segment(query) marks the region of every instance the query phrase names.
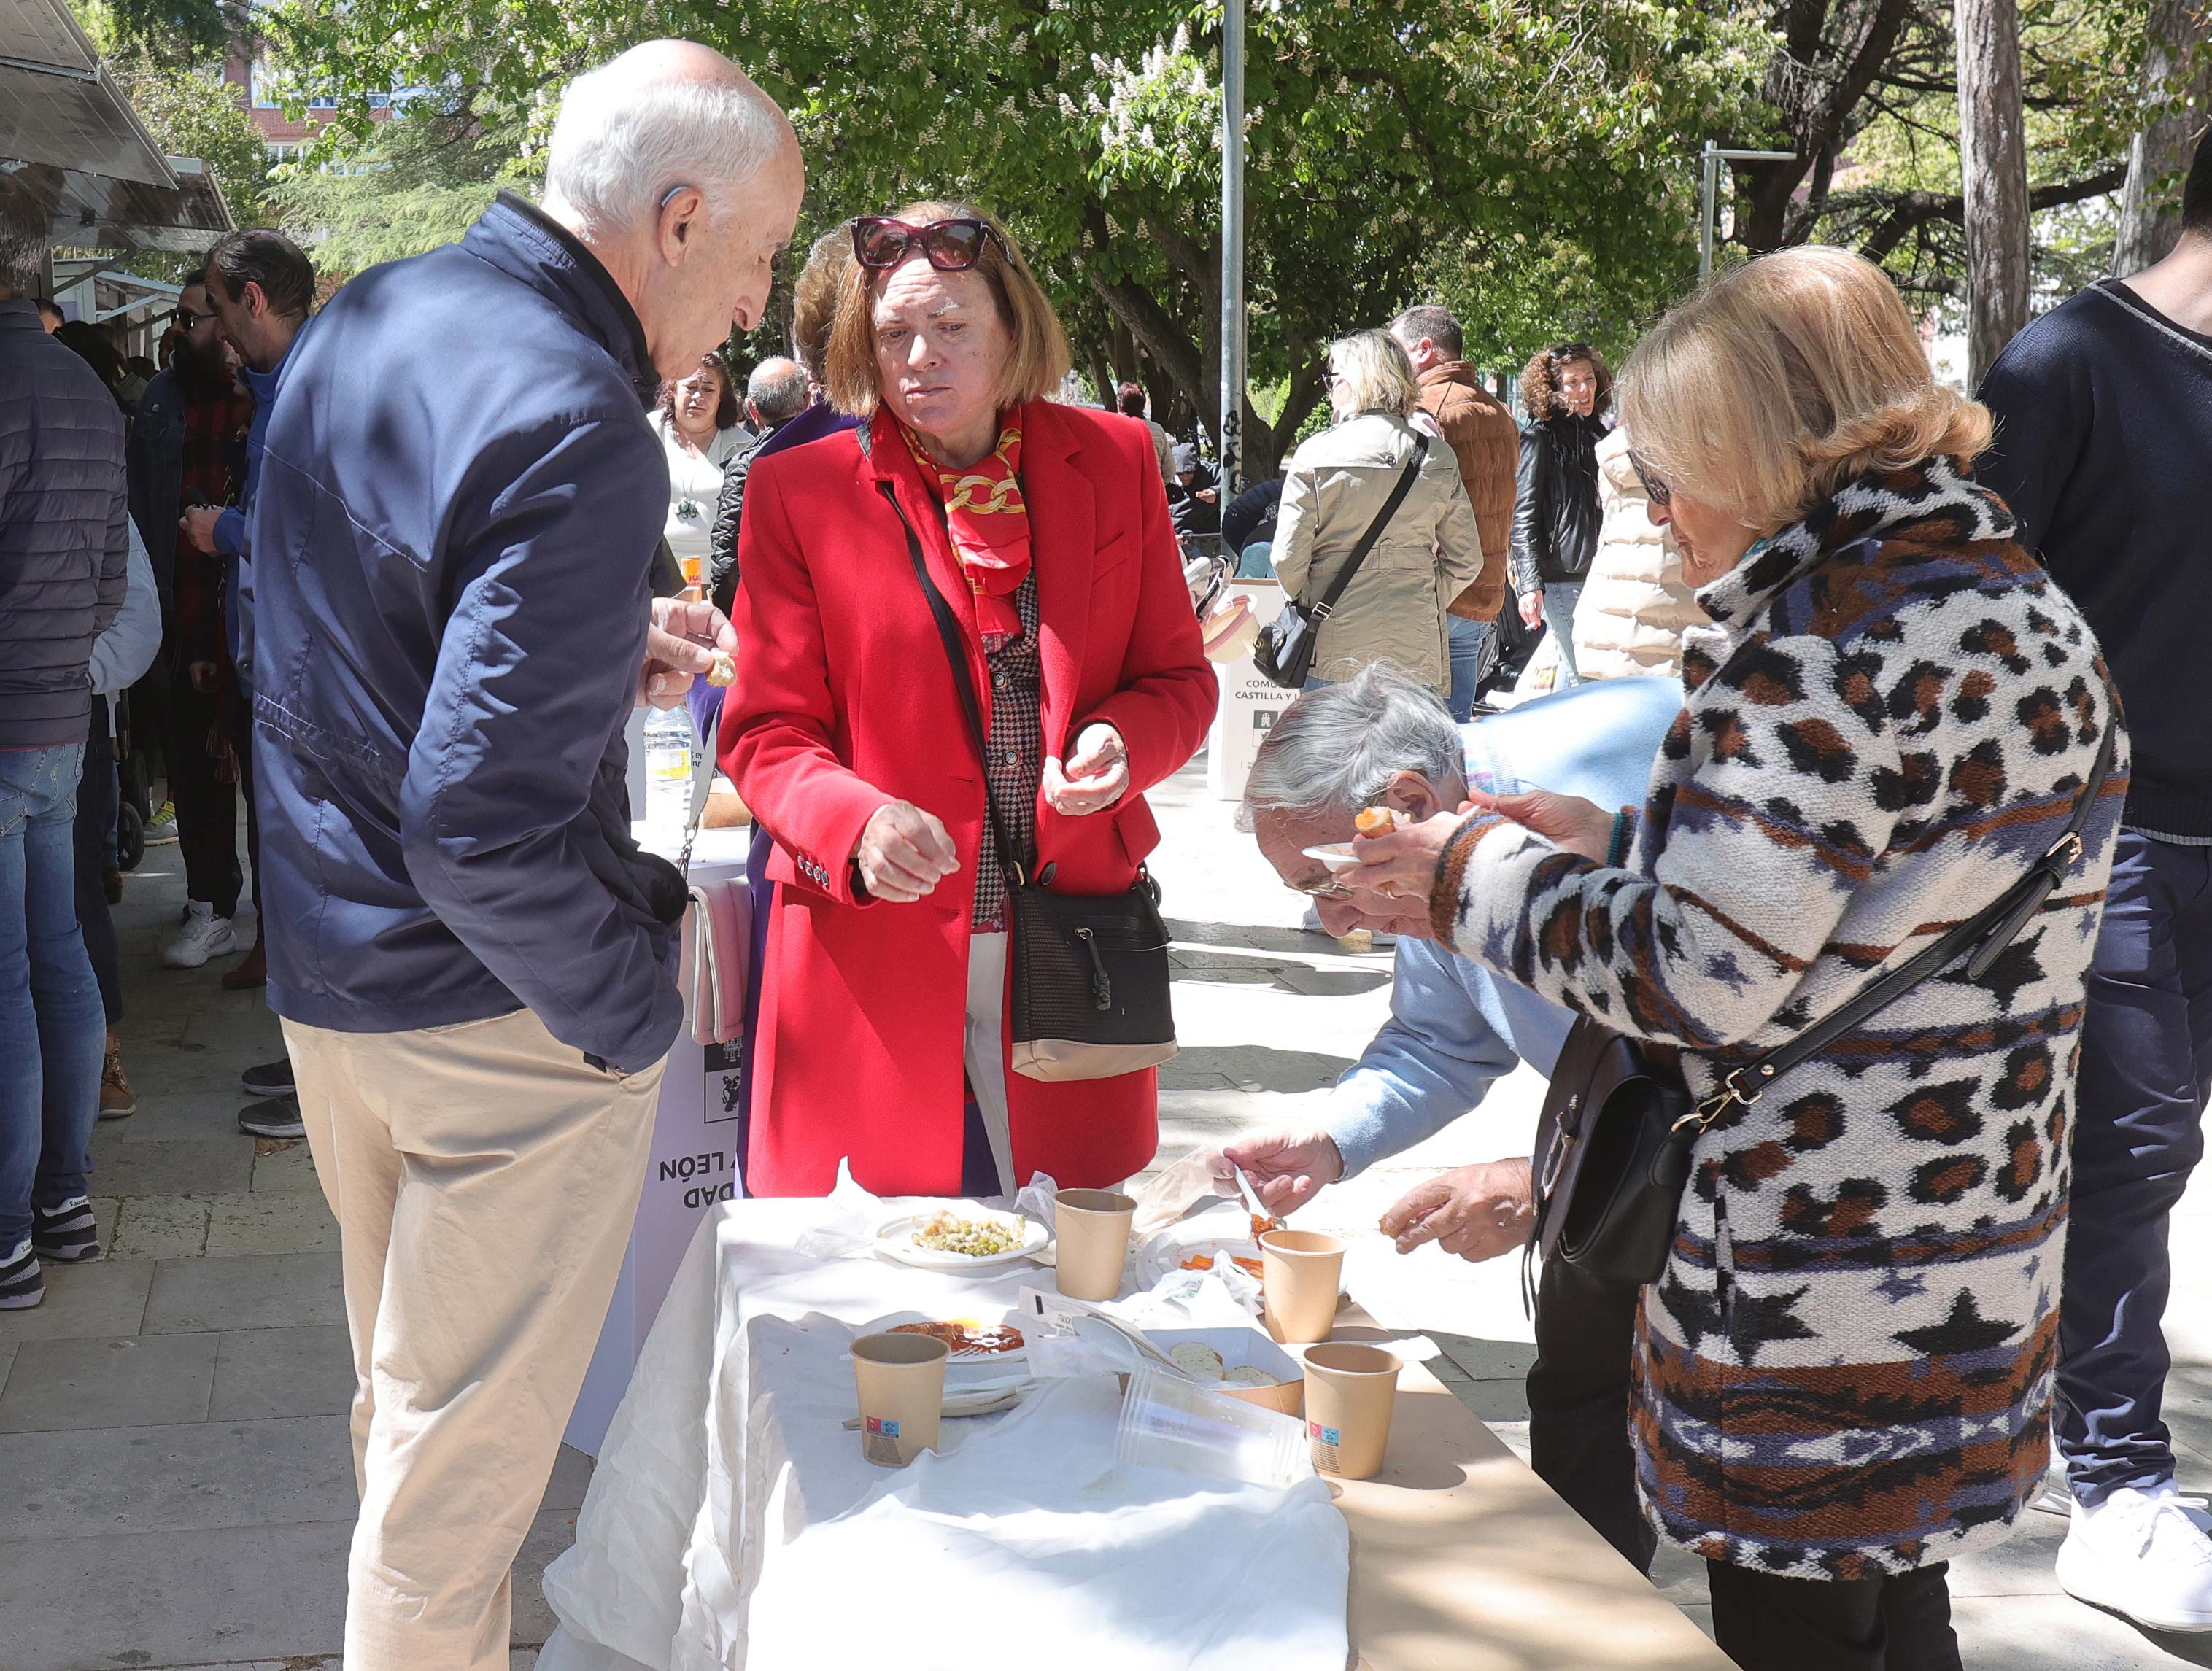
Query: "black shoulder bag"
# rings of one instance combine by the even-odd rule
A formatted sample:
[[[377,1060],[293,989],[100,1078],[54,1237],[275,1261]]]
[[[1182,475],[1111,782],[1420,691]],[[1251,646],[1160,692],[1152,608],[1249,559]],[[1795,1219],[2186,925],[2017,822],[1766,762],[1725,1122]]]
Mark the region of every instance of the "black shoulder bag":
[[[1360,538],[1321,601],[1309,609],[1297,599],[1286,599],[1275,621],[1262,628],[1253,652],[1255,664],[1262,675],[1281,688],[1302,690],[1312,669],[1319,630],[1332,614],[1338,601],[1409,492],[1425,461],[1431,438],[1425,431],[1417,433],[1415,448],[1383,507]]]
[[[1533,1308],[1535,1261],[1559,1257],[1600,1280],[1644,1285],[1660,1279],[1674,1238],[1696,1140],[1731,1108],[1756,1104],[1767,1085],[1841,1038],[1972,949],[1964,972],[1978,981],[2085,852],[2081,835],[2112,763],[2117,726],[2109,724],[2065,833],[2016,882],[1987,908],[1852,997],[1790,1042],[1726,1074],[1718,1090],[1695,1103],[1673,1071],[1653,1063],[1641,1045],[1583,1016],[1571,1027],[1549,1082],[1534,1155],[1534,1219],[1523,1261],[1523,1300]]]
[[[902,526],[916,578],[934,618],[975,744],[985,789],[987,838],[997,848],[1007,886],[1011,971],[1008,1022],[1012,1070],[1036,1080],[1069,1081],[1110,1078],[1157,1066],[1177,1053],[1170,995],[1169,937],[1158,911],[1158,887],[1142,867],[1129,890],[1104,896],[1060,894],[1033,878],[1007,838],[991,796],[988,768],[988,738],[957,619],[928,574],[919,537],[887,482],[879,488]]]

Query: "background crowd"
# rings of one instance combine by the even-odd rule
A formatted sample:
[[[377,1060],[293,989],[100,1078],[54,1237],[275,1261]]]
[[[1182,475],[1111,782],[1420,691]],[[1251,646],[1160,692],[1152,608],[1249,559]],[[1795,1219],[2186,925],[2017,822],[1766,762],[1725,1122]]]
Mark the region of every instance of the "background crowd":
[[[2202,483],[2212,478],[2212,145],[2187,177],[2175,251],[2142,275],[2092,287],[2021,336],[1973,400],[1935,381],[1904,303],[1874,265],[1821,247],[1763,257],[1669,312],[1613,380],[1588,343],[1548,346],[1522,370],[1521,423],[1466,363],[1459,320],[1426,305],[1332,344],[1327,427],[1242,494],[1124,385],[1113,415],[1066,402],[1067,338],[1012,235],[973,204],[921,201],[825,234],[796,279],[792,350],[736,374],[719,343],[758,322],[805,179],[790,124],[719,53],[659,42],[569,88],[541,206],[504,195],[458,246],[356,277],[318,313],[309,258],[274,231],[233,234],[189,278],[150,375],[36,305],[43,240],[0,233],[0,1309],[39,1303],[42,1267],[98,1255],[88,1182],[93,1122],[136,1108],[112,1030],[125,997],[107,921],[139,797],[143,839],[179,843],[190,901],[163,962],[269,988],[291,1053],[247,1074],[247,1133],[307,1136],[341,1232],[359,1385],[349,1659],[363,1669],[504,1656],[505,1576],[607,1303],[679,1001],[667,970],[684,879],[631,840],[622,738],[635,703],[687,702],[754,836],[764,929],[747,1053],[745,1182],[756,1194],[823,1194],[842,1161],[882,1193],[1117,1182],[1157,1145],[1150,1072],[1053,1083],[1008,1058],[1006,949],[1027,888],[1125,895],[1158,836],[1143,797],[1196,753],[1216,697],[1182,563],[1217,549],[1304,599],[1347,577],[1304,695],[1275,728],[1246,799],[1262,853],[1334,928],[1401,934],[1403,1005],[1326,1128],[1249,1140],[1241,1158],[1284,1206],[1468,1109],[1516,1060],[1548,1066],[1569,1013],[1603,1017],[1705,1095],[2040,861],[2055,880],[1972,975],[1927,983],[1883,1024],[1711,1122],[1662,1281],[1592,1291],[1548,1262],[1539,1301],[1538,1467],[1633,1559],[1662,1536],[1707,1559],[1721,1643],[1746,1667],[1955,1667],[1943,1560],[1998,1536],[2036,1493],[2054,1425],[2075,1505],[2060,1577],[2074,1592],[2167,1629],[2212,1629],[2212,1538],[2180,1505],[2162,1424],[2165,1217],[2198,1157],[2212,1048],[2203,921],[2212,812],[2186,623],[2200,617]],[[1527,1164],[1449,1185],[1395,1232],[1491,1257],[1526,1232]],[[1315,874],[1304,851],[1376,804],[1407,815],[1348,879]],[[1478,761],[1544,788],[1501,800],[1475,787]],[[693,685],[716,648],[738,659],[726,697]],[[624,171],[642,123],[668,168]]]

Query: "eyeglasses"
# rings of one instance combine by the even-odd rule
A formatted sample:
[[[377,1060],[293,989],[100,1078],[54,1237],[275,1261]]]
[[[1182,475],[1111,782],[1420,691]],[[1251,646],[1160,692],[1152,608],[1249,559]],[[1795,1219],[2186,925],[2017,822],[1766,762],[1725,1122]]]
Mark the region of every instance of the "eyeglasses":
[[[1011,260],[1011,252],[996,230],[981,219],[965,217],[937,221],[918,228],[887,216],[862,216],[852,222],[854,256],[862,267],[880,271],[896,267],[912,251],[920,250],[935,270],[949,271],[971,270],[979,263],[987,242],[998,243],[1002,257]]]
[[[1670,507],[1672,489],[1663,479],[1655,477],[1631,450],[1628,454],[1628,462],[1653,505],[1663,509]]]
[[[187,331],[196,329],[198,325],[216,320],[218,317],[215,313],[196,313],[185,307],[179,306],[167,316],[173,324]]]

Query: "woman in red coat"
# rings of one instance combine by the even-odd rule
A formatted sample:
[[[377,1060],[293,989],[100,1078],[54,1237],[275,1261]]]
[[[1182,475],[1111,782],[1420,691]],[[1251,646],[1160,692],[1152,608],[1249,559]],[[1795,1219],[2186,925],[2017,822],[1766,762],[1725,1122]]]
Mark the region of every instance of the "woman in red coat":
[[[847,1157],[858,1182],[878,1194],[1000,1193],[1042,1170],[1066,1186],[1117,1182],[1147,1165],[1158,1146],[1156,1074],[1048,1084],[1010,1072],[1006,1029],[1006,878],[985,829],[986,783],[1029,873],[1071,895],[1125,891],[1158,836],[1142,793],[1182,766],[1200,744],[1216,701],[1147,431],[1139,422],[1048,402],[1070,364],[1064,332],[1019,254],[994,221],[964,205],[927,203],[854,222],[855,252],[827,350],[829,394],[863,427],[763,460],[748,483],[735,610],[739,673],[720,733],[723,767],[774,842],[767,873],[773,885],[753,1058],[744,1187],[756,1196],[823,1194]],[[981,761],[941,637],[912,566],[910,537],[963,627],[968,671],[985,709],[988,759]]]

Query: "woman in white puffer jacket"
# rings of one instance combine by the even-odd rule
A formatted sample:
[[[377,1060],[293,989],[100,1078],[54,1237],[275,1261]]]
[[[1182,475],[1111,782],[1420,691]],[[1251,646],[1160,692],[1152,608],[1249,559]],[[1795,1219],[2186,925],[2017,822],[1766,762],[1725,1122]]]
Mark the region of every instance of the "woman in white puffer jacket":
[[[1683,630],[1708,620],[1684,580],[1672,532],[1652,522],[1646,514],[1647,495],[1629,462],[1626,430],[1616,428],[1596,448],[1601,515],[1600,538],[1574,617],[1575,663],[1583,678],[1679,674]]]

